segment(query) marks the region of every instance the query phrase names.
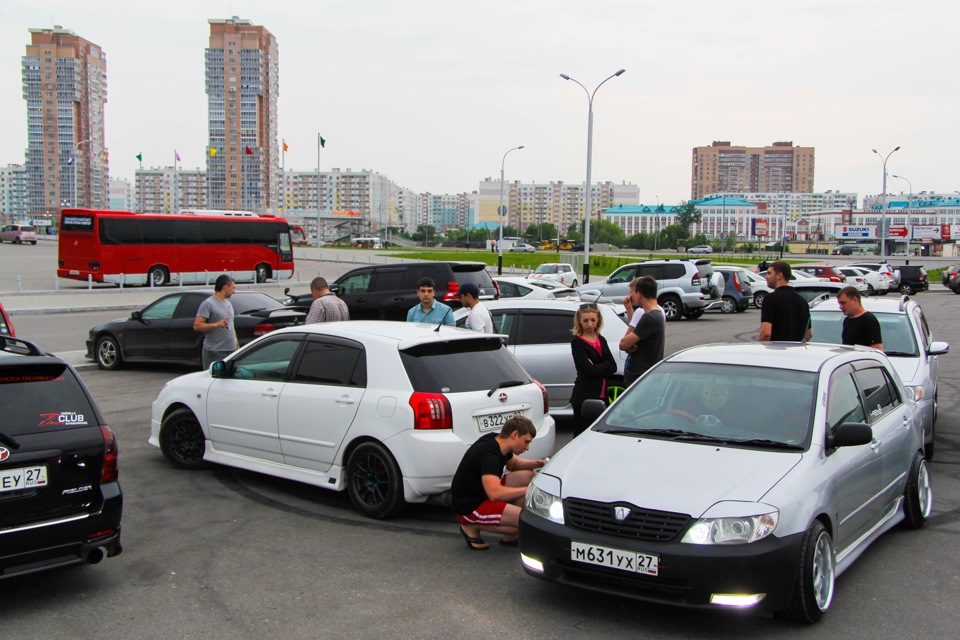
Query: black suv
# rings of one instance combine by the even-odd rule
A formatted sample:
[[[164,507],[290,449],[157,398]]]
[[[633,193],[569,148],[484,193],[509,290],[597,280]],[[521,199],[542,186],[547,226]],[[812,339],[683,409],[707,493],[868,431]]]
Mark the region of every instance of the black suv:
[[[93,564],[121,553],[120,532],[122,494],[118,479],[118,445],[91,395],[71,366],[56,356],[47,355],[32,343],[9,337],[0,337],[0,578],[83,562]]]
[[[348,305],[351,320],[368,319],[405,320],[408,310],[420,303],[417,293],[417,282],[424,277],[431,277],[436,284],[436,299],[455,309],[459,308],[459,286],[469,282],[478,285],[481,300],[499,299],[499,292],[486,269],[488,265],[478,262],[409,262],[396,264],[371,265],[354,269],[346,273],[331,284],[331,289]],[[313,298],[310,293],[291,295],[287,288],[288,297],[283,304],[302,310],[308,311]]]
[[[892,265],[892,268],[900,272],[899,293],[906,295],[912,295],[921,291],[925,291],[929,289],[929,284],[926,270],[920,265]]]

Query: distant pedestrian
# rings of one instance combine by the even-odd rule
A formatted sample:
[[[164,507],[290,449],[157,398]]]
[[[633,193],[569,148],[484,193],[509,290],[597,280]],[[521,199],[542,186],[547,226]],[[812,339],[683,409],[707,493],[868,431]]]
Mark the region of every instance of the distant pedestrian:
[[[196,332],[205,333],[202,350],[202,365],[205,371],[215,362],[224,359],[236,350],[239,346],[234,324],[234,309],[229,299],[235,293],[235,281],[231,276],[224,274],[218,277],[215,282],[214,294],[202,302],[198,308],[193,327]]]
[[[424,277],[417,282],[417,290],[420,303],[409,310],[406,318],[407,322],[453,325],[455,324],[452,310],[448,305],[435,301],[435,283],[432,278]]]
[[[584,401],[590,399],[606,400],[607,396],[607,379],[616,373],[617,365],[606,340],[601,333],[603,326],[603,317],[596,302],[581,304],[575,314],[573,331],[575,336],[570,344],[577,374],[571,396],[571,401],[574,419],[574,436],[578,435],[589,427],[589,423],[582,417],[581,408]]]
[[[632,306],[642,308],[644,312],[636,327],[626,333],[619,343],[619,348],[630,356],[624,372],[624,386],[628,387],[650,368],[664,358],[665,342],[665,316],[657,301],[657,284],[654,278],[647,276],[642,276],[633,280],[629,285]]]
[[[767,285],[774,290],[765,296],[761,310],[761,323],[758,341],[783,341],[800,342],[812,338],[809,304],[790,284],[792,269],[790,265],[783,261],[774,261],[768,268],[766,276]]]
[[[464,308],[470,309],[465,324],[466,328],[477,332],[490,334],[494,333],[493,320],[489,311],[479,298],[479,290],[476,284],[468,282],[461,285],[459,291],[460,301]]]
[[[846,286],[839,291],[837,297],[838,304],[844,316],[841,342],[845,345],[861,345],[883,350],[881,327],[877,318],[863,307],[859,290],[852,286]]]
[[[305,324],[344,321],[349,320],[349,310],[345,302],[330,291],[328,282],[322,277],[316,277],[311,282],[311,292],[314,299],[305,320]]]

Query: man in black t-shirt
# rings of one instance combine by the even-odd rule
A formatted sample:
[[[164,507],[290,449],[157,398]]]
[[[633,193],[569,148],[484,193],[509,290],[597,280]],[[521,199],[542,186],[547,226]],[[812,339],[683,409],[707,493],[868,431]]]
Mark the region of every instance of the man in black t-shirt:
[[[758,341],[785,341],[800,342],[812,338],[809,304],[789,283],[792,275],[792,270],[789,264],[783,261],[774,261],[768,268],[766,279],[768,286],[774,290],[764,298],[761,310],[761,324]]]
[[[665,316],[657,300],[657,284],[655,279],[649,276],[641,276],[630,282],[630,294],[625,300],[628,317],[628,330],[619,343],[619,349],[630,355],[624,371],[624,385],[628,387],[654,365],[663,359],[665,347]],[[643,309],[643,315],[634,327],[629,326],[633,306]]]
[[[855,287],[847,286],[839,291],[837,297],[838,305],[845,316],[842,331],[842,344],[847,345],[861,345],[883,350],[881,328],[879,322],[875,316],[863,308],[860,293]]]
[[[529,460],[516,457],[527,451],[536,431],[531,419],[516,415],[506,421],[499,434],[491,433],[482,436],[470,446],[459,465],[451,485],[452,507],[460,522],[460,531],[469,549],[479,551],[490,549],[480,536],[481,530],[502,534],[501,544],[516,545],[520,512],[523,506],[527,486],[533,477],[534,470],[546,465],[546,460]],[[502,474],[505,466],[509,473]]]

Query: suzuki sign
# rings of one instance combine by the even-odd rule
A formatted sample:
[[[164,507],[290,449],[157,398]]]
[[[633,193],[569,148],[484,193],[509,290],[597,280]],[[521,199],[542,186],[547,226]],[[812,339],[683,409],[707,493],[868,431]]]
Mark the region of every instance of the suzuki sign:
[[[840,227],[840,238],[858,238],[862,239],[867,238],[876,238],[876,225],[867,225],[863,226],[844,226]]]

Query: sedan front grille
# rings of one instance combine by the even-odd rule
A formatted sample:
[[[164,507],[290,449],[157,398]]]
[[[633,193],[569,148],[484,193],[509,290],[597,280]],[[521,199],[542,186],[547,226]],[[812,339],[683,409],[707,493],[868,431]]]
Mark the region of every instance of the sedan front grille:
[[[564,500],[564,517],[569,525],[582,530],[645,541],[668,542],[686,529],[691,520],[690,515],[645,509],[626,503],[604,503],[575,498],[568,498]],[[622,520],[617,520],[617,510],[629,510]]]

